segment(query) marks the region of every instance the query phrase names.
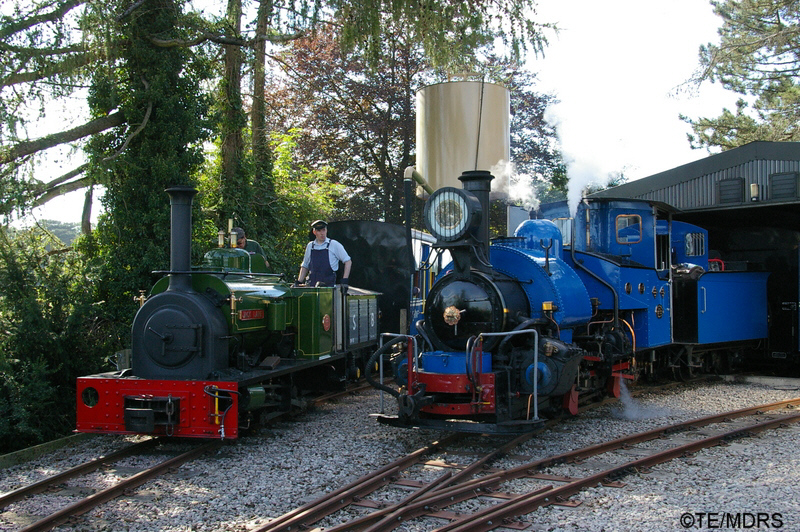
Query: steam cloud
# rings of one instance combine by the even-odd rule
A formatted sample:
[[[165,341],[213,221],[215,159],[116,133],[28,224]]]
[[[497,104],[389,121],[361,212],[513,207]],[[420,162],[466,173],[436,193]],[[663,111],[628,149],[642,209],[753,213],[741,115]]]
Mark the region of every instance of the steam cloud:
[[[602,149],[600,139],[596,142],[590,143],[579,140],[587,138],[587,132],[582,130],[575,130],[576,121],[565,123],[559,118],[565,114],[564,106],[558,104],[548,107],[545,116],[546,121],[555,127],[561,149],[562,156],[567,169],[568,183],[568,204],[571,215],[575,216],[579,204],[587,187],[600,185],[606,183],[611,175],[610,171],[602,169],[600,164],[596,162],[607,158],[607,154],[593,154],[598,149]],[[598,136],[603,134],[602,130],[598,130]]]
[[[506,198],[507,204],[518,205],[523,208],[530,211],[538,208],[539,202],[534,185],[535,178],[527,174],[517,173],[515,164],[509,161],[500,160],[497,164],[491,167],[490,171],[496,179],[493,182],[493,190],[497,195],[501,195]]]

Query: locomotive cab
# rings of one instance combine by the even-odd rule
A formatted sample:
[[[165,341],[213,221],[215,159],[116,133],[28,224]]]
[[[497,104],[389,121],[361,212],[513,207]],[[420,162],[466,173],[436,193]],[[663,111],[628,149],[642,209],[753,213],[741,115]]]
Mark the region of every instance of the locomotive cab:
[[[267,269],[266,262],[263,256],[254,253],[250,253],[241,248],[223,247],[219,247],[209,251],[204,255],[203,264],[203,270],[215,270],[223,272],[256,273],[267,273]]]
[[[573,220],[564,203],[541,207],[542,214],[559,222],[562,228],[570,228],[571,242],[565,242],[565,257],[597,300],[597,321],[617,319],[629,345],[628,350],[636,356],[639,372],[653,376],[665,370],[684,379],[704,365],[702,355],[708,352],[739,348],[743,342],[755,342],[766,337],[768,318],[766,303],[766,273],[725,270],[725,262],[719,258],[709,259],[709,233],[703,228],[673,219],[678,210],[657,201],[607,198],[586,198],[579,205]],[[581,341],[594,341],[588,336]]]

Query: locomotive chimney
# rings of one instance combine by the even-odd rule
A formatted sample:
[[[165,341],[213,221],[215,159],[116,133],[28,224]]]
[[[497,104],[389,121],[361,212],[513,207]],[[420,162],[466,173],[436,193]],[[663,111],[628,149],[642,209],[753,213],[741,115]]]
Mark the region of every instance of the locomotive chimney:
[[[489,237],[489,213],[490,203],[491,181],[495,178],[489,171],[479,170],[463,172],[459,178],[463,184],[463,189],[471,192],[477,197],[481,205],[482,212],[480,225],[477,236],[486,257],[488,258]]]
[[[197,189],[187,186],[176,186],[165,190],[170,195],[171,213],[171,241],[169,287],[168,291],[191,291],[191,213],[193,198],[197,193]]]

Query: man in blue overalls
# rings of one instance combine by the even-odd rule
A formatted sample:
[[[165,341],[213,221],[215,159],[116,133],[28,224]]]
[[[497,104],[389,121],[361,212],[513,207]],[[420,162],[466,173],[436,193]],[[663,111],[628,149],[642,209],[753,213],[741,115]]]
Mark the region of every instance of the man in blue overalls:
[[[340,283],[346,290],[349,283],[349,276],[352,264],[351,258],[343,247],[338,241],[327,238],[327,223],[322,220],[316,220],[311,225],[312,231],[315,238],[308,243],[297,280],[298,284],[302,284],[308,275],[308,286],[326,286],[331,287],[336,284],[336,276],[340,263],[344,265],[343,275]]]

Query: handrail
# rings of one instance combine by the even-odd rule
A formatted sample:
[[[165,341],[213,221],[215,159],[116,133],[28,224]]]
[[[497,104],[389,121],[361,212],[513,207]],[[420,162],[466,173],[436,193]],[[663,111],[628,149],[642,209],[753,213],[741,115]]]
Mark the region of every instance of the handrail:
[[[412,366],[417,368],[419,352],[416,337],[411,335],[395,333],[382,333],[380,336],[379,350],[383,347],[384,341],[384,337],[391,338],[397,338],[404,337],[410,340],[408,356],[408,389],[411,390],[412,362],[414,366]],[[384,407],[384,390],[379,390],[379,410],[381,414],[385,414]],[[381,383],[384,379],[384,371],[383,356],[379,356],[379,377]],[[413,352],[410,347],[413,343]],[[412,352],[413,354],[413,361],[412,358]]]
[[[477,338],[482,345],[482,337],[497,336],[510,336],[520,334],[526,334],[533,333],[535,337],[534,352],[534,367],[538,375],[538,349],[539,339],[538,331],[535,329],[521,329],[507,332],[485,333],[480,333]],[[533,381],[533,385],[534,421],[539,420],[538,411],[538,377],[535,373]],[[474,351],[475,347],[479,342],[475,341],[470,351]],[[472,357],[472,353],[470,352],[469,356]]]

